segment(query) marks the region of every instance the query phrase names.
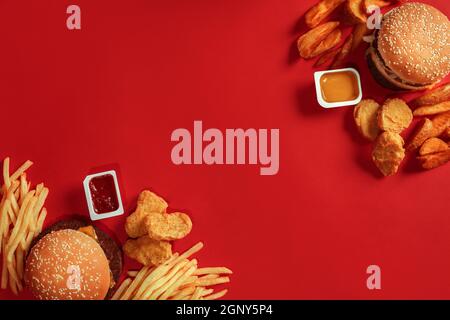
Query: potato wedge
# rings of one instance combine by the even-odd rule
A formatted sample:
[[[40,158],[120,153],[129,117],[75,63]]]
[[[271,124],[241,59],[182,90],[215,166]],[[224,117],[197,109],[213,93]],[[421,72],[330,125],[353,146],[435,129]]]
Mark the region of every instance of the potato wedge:
[[[377,0],[365,0],[364,3],[364,7],[366,14],[371,6],[376,6],[380,8],[382,8],[391,5],[392,3],[391,1]]]
[[[340,42],[342,37],[342,33],[340,29],[335,29],[321,42],[313,52],[311,55],[311,58],[318,56],[327,51],[333,48]]]
[[[444,133],[444,132],[450,125],[450,110],[446,112],[435,115],[431,120],[433,125],[433,135],[431,136],[435,137],[439,136]]]
[[[450,101],[446,101],[433,105],[423,106],[418,108],[414,110],[413,115],[416,116],[420,116],[433,115],[445,112],[450,110]]]
[[[416,149],[422,145],[428,138],[433,137],[433,124],[431,120],[427,118],[425,118],[422,122],[417,128],[410,141],[407,145],[406,148],[407,151],[412,151]]]
[[[340,5],[347,0],[322,0],[308,10],[305,15],[305,19],[306,23],[309,28],[314,28],[322,22]]]
[[[372,31],[367,28],[367,23],[360,23],[356,25],[355,26],[352,33],[353,35],[352,45],[351,52],[353,52],[360,46],[363,41],[364,36],[365,36]]]
[[[441,138],[446,140],[449,141],[450,139],[450,127],[447,127],[441,135]]]
[[[449,150],[434,153],[418,157],[423,169],[429,170],[432,169],[439,167],[450,161],[450,149],[447,149]]]
[[[330,61],[333,61],[338,53],[340,52],[340,48],[333,48],[323,54],[317,61],[314,66],[317,67],[319,67]]]
[[[364,0],[349,0],[345,3],[344,10],[344,20],[349,24],[351,24],[366,23],[367,19],[367,16],[365,12],[364,4]]]
[[[353,34],[350,34],[346,39],[343,45],[339,50],[331,66],[332,69],[338,68],[342,66],[347,58],[351,51],[353,40]]]
[[[450,100],[450,82],[433,90],[411,101],[411,105],[415,107],[419,107],[423,106],[439,104],[439,103]]]
[[[339,22],[335,21],[331,22],[327,22],[309,31],[303,35],[298,39],[297,44],[299,54],[302,58],[307,59],[311,58],[311,55],[321,42],[334,30],[339,26]]]
[[[445,142],[438,138],[434,137],[426,140],[422,145],[419,150],[419,155],[423,156],[429,154],[448,150],[449,149],[449,145]]]

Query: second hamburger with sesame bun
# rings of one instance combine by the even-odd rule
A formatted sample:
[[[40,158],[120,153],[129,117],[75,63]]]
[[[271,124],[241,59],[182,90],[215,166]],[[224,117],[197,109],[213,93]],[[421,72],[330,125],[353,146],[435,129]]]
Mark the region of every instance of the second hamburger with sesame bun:
[[[35,241],[26,260],[25,277],[25,283],[36,298],[43,300],[102,300],[108,298],[120,276],[122,268],[122,252],[115,242],[103,231],[80,220],[65,220],[54,225],[44,231]]]
[[[400,6],[387,13],[383,18],[380,30],[376,31],[371,45],[367,52],[367,59],[369,67],[374,77],[381,85],[394,90],[414,91],[427,89],[432,87],[446,77],[450,71],[450,22],[444,13],[429,5],[415,2],[411,2]]]

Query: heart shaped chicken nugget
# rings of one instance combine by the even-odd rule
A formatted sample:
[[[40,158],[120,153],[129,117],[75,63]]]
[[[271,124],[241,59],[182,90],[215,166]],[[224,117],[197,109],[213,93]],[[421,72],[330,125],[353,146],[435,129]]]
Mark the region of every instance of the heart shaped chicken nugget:
[[[128,236],[132,238],[136,238],[147,234],[147,232],[144,221],[145,217],[149,215],[150,213],[157,212],[161,213],[165,212],[168,206],[167,202],[162,198],[150,191],[145,190],[140,193],[138,199],[136,211],[126,218],[125,229]]]
[[[188,234],[189,234],[192,228],[192,222],[188,215],[184,213],[178,212],[168,214],[166,213],[153,213],[148,215],[145,219],[145,224],[149,237],[156,240],[164,240],[168,241],[175,240],[183,238]]]

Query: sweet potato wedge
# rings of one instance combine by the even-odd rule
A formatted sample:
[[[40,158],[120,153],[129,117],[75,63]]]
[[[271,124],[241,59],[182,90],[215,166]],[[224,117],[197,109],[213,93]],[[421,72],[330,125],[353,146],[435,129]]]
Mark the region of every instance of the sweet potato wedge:
[[[307,59],[311,58],[311,55],[314,51],[325,38],[334,30],[339,26],[339,22],[335,21],[331,21],[333,22],[328,22],[321,25],[311,30],[299,37],[297,42],[297,46],[299,54],[302,58]]]
[[[305,15],[305,22],[309,28],[314,28],[322,22],[340,5],[347,0],[322,0],[308,10]]]
[[[342,37],[342,33],[340,29],[335,29],[321,42],[311,54],[311,58],[318,56],[334,47],[340,42]]]
[[[411,103],[412,106],[417,107],[425,106],[429,105],[433,105],[446,101],[450,100],[450,83],[448,83],[435,89],[413,100]]]

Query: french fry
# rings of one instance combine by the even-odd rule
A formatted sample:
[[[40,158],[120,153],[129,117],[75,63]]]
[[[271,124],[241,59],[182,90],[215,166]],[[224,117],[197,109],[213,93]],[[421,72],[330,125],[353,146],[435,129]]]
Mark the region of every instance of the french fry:
[[[299,37],[297,42],[297,46],[299,53],[300,57],[307,59],[312,58],[312,54],[321,42],[333,31],[339,26],[339,22],[335,21],[331,21],[318,26]]]
[[[47,197],[48,191],[43,184],[39,184],[35,190],[31,190],[31,184],[27,179],[26,170],[32,165],[32,161],[26,161],[10,176],[10,159],[6,158],[3,162],[3,174],[4,184],[1,189],[2,199],[0,203],[0,251],[3,257],[2,261],[1,284],[2,289],[9,287],[12,292],[16,294],[23,290],[23,283],[25,259],[31,245],[32,240],[42,231],[42,228],[47,212],[43,205]],[[32,225],[36,230],[31,230]]]
[[[139,271],[137,275],[134,279],[130,285],[125,291],[120,299],[127,300],[132,298],[132,295],[136,289],[141,283],[149,268],[150,267],[146,266]]]
[[[132,281],[132,279],[128,278],[124,280],[114,294],[111,298],[111,300],[119,300],[124,292],[129,286]]]
[[[194,274],[196,275],[215,274],[232,274],[233,272],[229,269],[225,267],[210,267],[208,268],[198,268]]]
[[[3,177],[4,183],[7,188],[9,188],[11,184],[11,179],[9,175],[10,169],[9,170],[10,164],[10,158],[8,157],[4,159],[3,164]],[[14,180],[13,178],[12,180]]]
[[[308,10],[305,15],[305,22],[309,28],[313,28],[317,26],[322,22],[340,5],[347,0],[322,0]]]
[[[6,289],[6,288],[8,284],[8,275],[6,255],[6,243],[5,240],[2,244],[2,250],[3,254],[2,265],[1,284],[1,289]],[[7,236],[5,239],[7,240]]]
[[[227,283],[230,281],[229,277],[218,277],[220,278],[210,279],[203,279],[199,278],[196,282],[196,285],[199,286],[211,286],[219,284]]]
[[[198,285],[199,281],[205,285],[212,285],[229,282],[229,277],[220,277],[220,274],[232,274],[231,270],[224,267],[218,267],[197,269],[197,259],[187,260],[194,254],[203,248],[203,243],[200,242],[195,245],[180,255],[176,253],[163,264],[151,268],[145,267],[138,271],[129,271],[128,278],[124,280],[114,294],[112,299],[117,300],[166,300],[164,299],[176,300],[201,299],[208,296],[219,298],[225,293],[221,292],[217,296],[213,295],[213,289],[207,288]]]
[[[450,100],[450,82],[449,82],[429,92],[428,92],[421,96],[415,99],[411,102],[411,105],[415,107],[419,107],[423,106],[439,104],[439,103]]]
[[[172,300],[180,300],[185,297],[188,296],[190,296],[194,293],[197,288],[193,286],[189,286],[191,287],[187,287],[181,290],[176,290],[178,291],[174,292],[170,298]]]
[[[347,58],[351,51],[353,40],[353,34],[350,34],[346,39],[343,45],[338,52],[332,65],[331,66],[332,69],[338,68],[342,66],[346,58]]]
[[[167,289],[181,277],[191,266],[197,262],[195,259],[188,262],[179,269],[173,274],[164,278],[163,277],[162,285],[157,288],[156,287],[150,295],[146,295],[145,298],[149,300],[156,300],[162,294],[167,291]]]
[[[333,48],[340,42],[342,37],[342,33],[340,29],[334,29],[316,48],[316,49],[311,53],[310,58],[312,58],[316,57],[329,50]]]
[[[189,260],[184,260],[182,261],[181,261],[171,269],[170,270],[167,274],[160,278],[155,281],[152,282],[151,285],[146,288],[146,293],[141,297],[146,298],[152,297],[151,296],[154,292],[158,290],[166,284],[171,281],[171,280],[179,271],[179,270],[184,268],[189,262]]]
[[[422,116],[433,115],[445,112],[450,110],[450,101],[446,101],[433,105],[423,106],[418,108],[413,111],[413,115],[416,116]]]
[[[191,300],[196,300],[200,299],[201,295],[201,294],[204,289],[203,287],[196,287],[196,288],[192,296],[191,295]]]
[[[28,192],[28,185],[26,179],[26,173],[23,173],[20,177],[20,191],[19,204],[21,205],[23,201],[24,198]]]
[[[139,271],[128,271],[127,274],[128,276],[133,278],[136,277]]]
[[[43,226],[47,213],[47,212],[46,208],[43,208],[39,216],[37,224],[37,228],[34,234],[34,238],[35,237],[40,233],[41,233]]]
[[[179,279],[175,281],[172,285],[168,287],[166,291],[164,291],[158,299],[161,300],[167,300],[167,299],[172,293],[174,291],[189,277],[194,273],[197,267],[196,262],[194,265],[189,268],[186,272],[179,277]],[[192,260],[193,261],[196,259]]]
[[[215,300],[220,298],[224,296],[225,296],[228,291],[229,290],[225,289],[223,290],[218,292],[214,294],[212,294],[208,296],[202,297],[206,300]]]
[[[179,254],[175,252],[169,260],[153,269],[149,270],[148,274],[137,291],[134,297],[135,301],[136,300],[142,299],[142,295],[147,294],[149,290],[149,286],[151,286],[162,277],[170,270],[177,260]]]
[[[34,164],[30,161],[28,160],[23,164],[11,175],[10,180],[13,181],[17,180],[20,176],[22,174],[29,168]]]

